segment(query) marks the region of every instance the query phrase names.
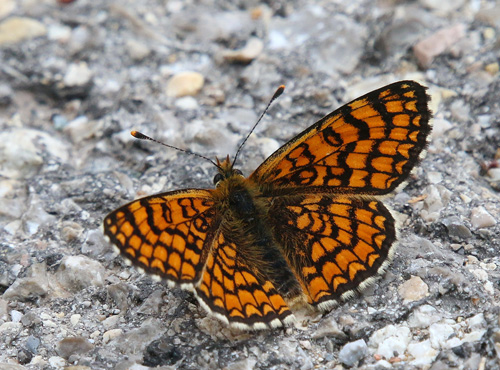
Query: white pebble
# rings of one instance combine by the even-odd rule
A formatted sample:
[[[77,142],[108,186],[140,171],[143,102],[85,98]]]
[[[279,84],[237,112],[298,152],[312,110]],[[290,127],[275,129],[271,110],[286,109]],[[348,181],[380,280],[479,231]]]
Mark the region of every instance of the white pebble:
[[[415,359],[409,363],[416,367],[423,368],[427,366],[432,364],[438,353],[436,349],[432,348],[431,343],[429,339],[416,343],[410,343],[407,349],[408,353]]]
[[[13,309],[10,313],[11,317],[11,321],[14,322],[20,322],[21,319],[23,315],[20,311],[14,310]]]
[[[440,316],[437,310],[433,307],[429,305],[424,305],[417,308],[410,316],[408,320],[409,326],[415,328],[426,328],[436,322],[440,320]]]
[[[389,325],[374,332],[369,341],[370,347],[375,348],[374,352],[388,359],[392,358],[396,353],[400,355],[404,353],[409,342],[411,338],[410,328],[403,326],[399,326]]]
[[[103,338],[103,343],[105,344],[112,340],[113,339],[123,334],[123,330],[121,329],[112,329],[105,332],[104,331]]]
[[[62,370],[65,366],[66,365],[66,361],[61,357],[57,356],[51,356],[48,361],[50,366],[55,369],[59,370],[60,369]]]
[[[79,314],[74,314],[70,316],[70,321],[72,325],[72,326],[76,326],[80,320],[81,319],[81,315]]]
[[[442,348],[450,337],[454,332],[453,328],[451,325],[443,323],[435,323],[430,326],[429,331],[430,341],[433,348],[438,349]]]
[[[496,221],[494,217],[489,213],[488,213],[484,207],[480,206],[473,209],[472,208],[471,215],[471,224],[476,228],[484,228],[491,227],[496,225]]]

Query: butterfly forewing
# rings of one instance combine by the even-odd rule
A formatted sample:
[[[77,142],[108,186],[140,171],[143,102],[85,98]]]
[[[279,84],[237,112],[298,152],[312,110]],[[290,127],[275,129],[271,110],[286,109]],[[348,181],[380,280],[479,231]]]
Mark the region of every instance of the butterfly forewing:
[[[112,243],[118,247],[122,255],[138,266],[153,274],[158,275],[172,282],[177,283],[193,284],[199,280],[210,248],[210,236],[214,233],[217,226],[215,218],[215,211],[210,190],[191,189],[166,193],[140,199],[121,207],[108,215],[104,221],[105,234],[109,237]]]
[[[349,103],[328,115],[284,145],[272,155],[250,176],[250,180],[268,185],[278,194],[289,187],[304,187],[306,192],[321,192],[383,195],[391,191],[405,179],[419,159],[419,155],[426,145],[427,136],[431,129],[429,125],[430,113],[427,106],[429,98],[424,87],[413,81],[402,81],[371,92]]]

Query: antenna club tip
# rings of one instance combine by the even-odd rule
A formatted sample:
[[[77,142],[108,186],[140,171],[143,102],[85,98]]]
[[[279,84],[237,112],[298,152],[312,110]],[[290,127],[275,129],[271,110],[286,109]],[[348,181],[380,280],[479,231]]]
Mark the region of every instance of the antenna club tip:
[[[132,132],[131,130],[131,135],[136,138],[139,139],[150,139],[149,137],[143,134],[142,133],[135,130],[133,130]]]
[[[271,100],[271,102],[278,98],[284,91],[285,89],[285,85],[280,85],[274,94]]]

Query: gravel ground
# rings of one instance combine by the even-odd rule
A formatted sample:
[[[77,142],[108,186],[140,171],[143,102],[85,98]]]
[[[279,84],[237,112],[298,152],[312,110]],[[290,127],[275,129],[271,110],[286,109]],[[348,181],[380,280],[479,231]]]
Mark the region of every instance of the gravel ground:
[[[1,0],[0,13],[0,369],[142,369],[159,366],[163,369],[344,369],[499,369],[500,355],[500,78],[500,5],[491,0],[337,1],[164,0],[122,1],[77,0],[69,5],[50,0]],[[279,84],[287,85],[286,93],[276,102],[243,149],[239,166],[247,175],[285,141],[343,103],[375,88],[401,79],[414,79],[429,87],[434,128],[427,155],[403,190],[386,199],[401,221],[399,248],[386,274],[362,294],[324,315],[304,310],[296,326],[272,331],[242,332],[228,328],[205,313],[190,292],[168,288],[125,264],[104,240],[100,227],[106,213],[137,197],[185,187],[211,187],[215,168],[207,161],[130,137],[129,131],[134,128],[174,145],[211,156],[233,154]]]

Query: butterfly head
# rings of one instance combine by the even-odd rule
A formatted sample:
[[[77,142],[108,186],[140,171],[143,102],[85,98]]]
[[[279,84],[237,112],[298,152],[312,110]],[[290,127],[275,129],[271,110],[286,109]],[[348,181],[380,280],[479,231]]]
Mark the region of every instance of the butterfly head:
[[[230,161],[229,154],[222,162],[216,157],[217,163],[218,173],[214,177],[214,185],[217,187],[220,183],[220,182],[231,178],[236,176],[239,177],[243,177],[242,172],[238,169],[234,169],[233,166],[234,162]]]

